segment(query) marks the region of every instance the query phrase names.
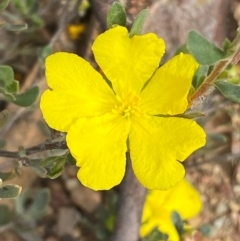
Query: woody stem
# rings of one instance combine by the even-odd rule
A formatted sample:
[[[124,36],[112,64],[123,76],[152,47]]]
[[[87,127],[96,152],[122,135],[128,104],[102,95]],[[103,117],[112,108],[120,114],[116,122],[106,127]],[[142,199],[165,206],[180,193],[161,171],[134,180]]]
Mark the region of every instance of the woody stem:
[[[112,236],[110,240],[113,241],[135,241],[139,240],[139,231],[141,224],[142,211],[145,199],[146,194],[146,190],[139,182],[136,178],[133,172],[132,167],[129,151],[127,154],[127,160],[126,173],[123,181],[120,186],[120,193],[119,204],[114,231]]]

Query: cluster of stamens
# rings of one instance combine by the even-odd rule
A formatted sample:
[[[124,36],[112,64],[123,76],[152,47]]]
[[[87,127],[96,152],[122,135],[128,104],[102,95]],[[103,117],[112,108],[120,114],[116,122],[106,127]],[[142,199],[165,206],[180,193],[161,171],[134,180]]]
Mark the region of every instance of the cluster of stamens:
[[[140,97],[136,95],[134,94],[136,93],[131,92],[123,98],[119,97],[121,96],[116,95],[116,98],[119,103],[120,104],[115,105],[113,110],[111,110],[115,113],[117,113],[123,116],[123,118],[128,118],[132,116],[133,115],[137,115],[137,116],[141,114],[140,107],[139,109]]]

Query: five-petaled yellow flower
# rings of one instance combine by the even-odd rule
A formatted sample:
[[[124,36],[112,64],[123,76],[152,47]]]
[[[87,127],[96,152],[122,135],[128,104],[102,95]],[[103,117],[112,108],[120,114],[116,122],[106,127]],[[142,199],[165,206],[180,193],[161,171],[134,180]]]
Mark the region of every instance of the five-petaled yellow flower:
[[[144,237],[148,235],[153,229],[157,227],[161,232],[167,234],[169,241],[179,241],[180,239],[178,232],[173,223],[172,218],[172,211],[178,212],[182,219],[185,220],[193,217],[201,211],[202,207],[202,203],[200,195],[198,192],[187,180],[184,179],[173,188],[169,190],[165,191],[155,190],[151,190],[147,196],[146,199],[143,210],[142,221],[142,225],[140,231],[141,236]]]
[[[185,113],[188,105],[187,97],[190,89],[192,78],[198,66],[197,62],[189,55],[180,53],[158,69],[159,63],[165,51],[165,42],[152,33],[129,38],[127,28],[116,26],[97,37],[92,47],[95,58],[107,79],[111,82],[112,89],[104,77],[95,70],[88,62],[74,54],[60,52],[49,56],[46,61],[46,75],[49,88],[42,96],[40,106],[44,117],[49,126],[57,130],[67,133],[67,144],[79,167],[78,178],[84,185],[95,190],[109,189],[120,183],[124,176],[126,164],[126,152],[129,148],[134,172],[141,184],[150,189],[169,189],[177,183],[184,177],[185,171],[183,166],[180,162],[184,161],[192,152],[205,144],[205,132],[194,120],[177,117],[173,115]]]

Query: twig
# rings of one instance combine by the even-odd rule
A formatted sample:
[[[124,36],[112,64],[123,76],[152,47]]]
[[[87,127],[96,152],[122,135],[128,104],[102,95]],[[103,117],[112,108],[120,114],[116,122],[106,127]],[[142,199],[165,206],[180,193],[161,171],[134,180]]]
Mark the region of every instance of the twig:
[[[121,183],[120,192],[119,208],[118,210],[114,232],[112,236],[111,241],[135,241],[139,240],[139,231],[141,223],[142,212],[143,206],[145,200],[146,190],[139,182],[136,178],[133,172],[129,153],[127,153],[127,164],[126,173],[123,182]]]
[[[219,62],[210,74],[210,75],[206,77],[205,81],[203,83],[191,97],[190,95],[189,103],[189,107],[191,107],[197,99],[205,94],[210,86],[211,86],[220,74],[228,65],[231,61],[232,60],[224,60]]]
[[[36,153],[45,151],[49,150],[62,149],[68,149],[68,148],[65,141],[57,141],[53,142],[47,141],[46,142],[35,146],[33,146],[29,148],[25,149],[25,153],[27,157],[28,156]],[[18,151],[13,152],[11,151],[6,151],[0,150],[0,155],[1,157],[12,158],[21,158]]]

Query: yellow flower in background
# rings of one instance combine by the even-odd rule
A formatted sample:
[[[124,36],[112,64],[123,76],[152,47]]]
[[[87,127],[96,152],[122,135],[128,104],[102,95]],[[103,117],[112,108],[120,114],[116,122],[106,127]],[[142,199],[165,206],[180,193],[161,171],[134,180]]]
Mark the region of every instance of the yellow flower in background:
[[[120,183],[125,173],[126,159],[126,152],[129,148],[134,172],[140,182],[146,187],[152,189],[169,189],[177,183],[184,177],[185,171],[183,166],[180,162],[184,161],[192,152],[205,144],[205,131],[193,120],[173,116],[186,112],[188,104],[187,98],[193,76],[198,66],[195,60],[189,55],[180,53],[158,69],[160,60],[165,51],[165,42],[152,33],[129,38],[127,28],[117,26],[98,36],[92,47],[95,58],[107,78],[111,83],[112,89],[106,82],[103,76],[98,73],[88,62],[74,54],[60,52],[49,56],[46,61],[46,77],[50,89],[46,90],[42,96],[40,106],[44,117],[49,126],[60,131],[67,132],[67,144],[79,167],[78,178],[84,185],[95,190],[109,189]]]
[[[168,191],[152,190],[147,195],[143,210],[142,221],[142,225],[140,231],[141,236],[144,237],[148,235],[153,229],[157,227],[161,232],[167,234],[169,241],[179,241],[180,239],[179,235],[172,221],[171,216],[173,211],[178,212],[182,219],[185,220],[191,218],[195,216],[200,212],[202,208],[202,204],[199,192],[186,180],[184,179],[174,187]]]
[[[67,29],[70,37],[73,40],[78,39],[78,38],[80,35],[85,29],[85,25],[83,24],[70,24]]]

